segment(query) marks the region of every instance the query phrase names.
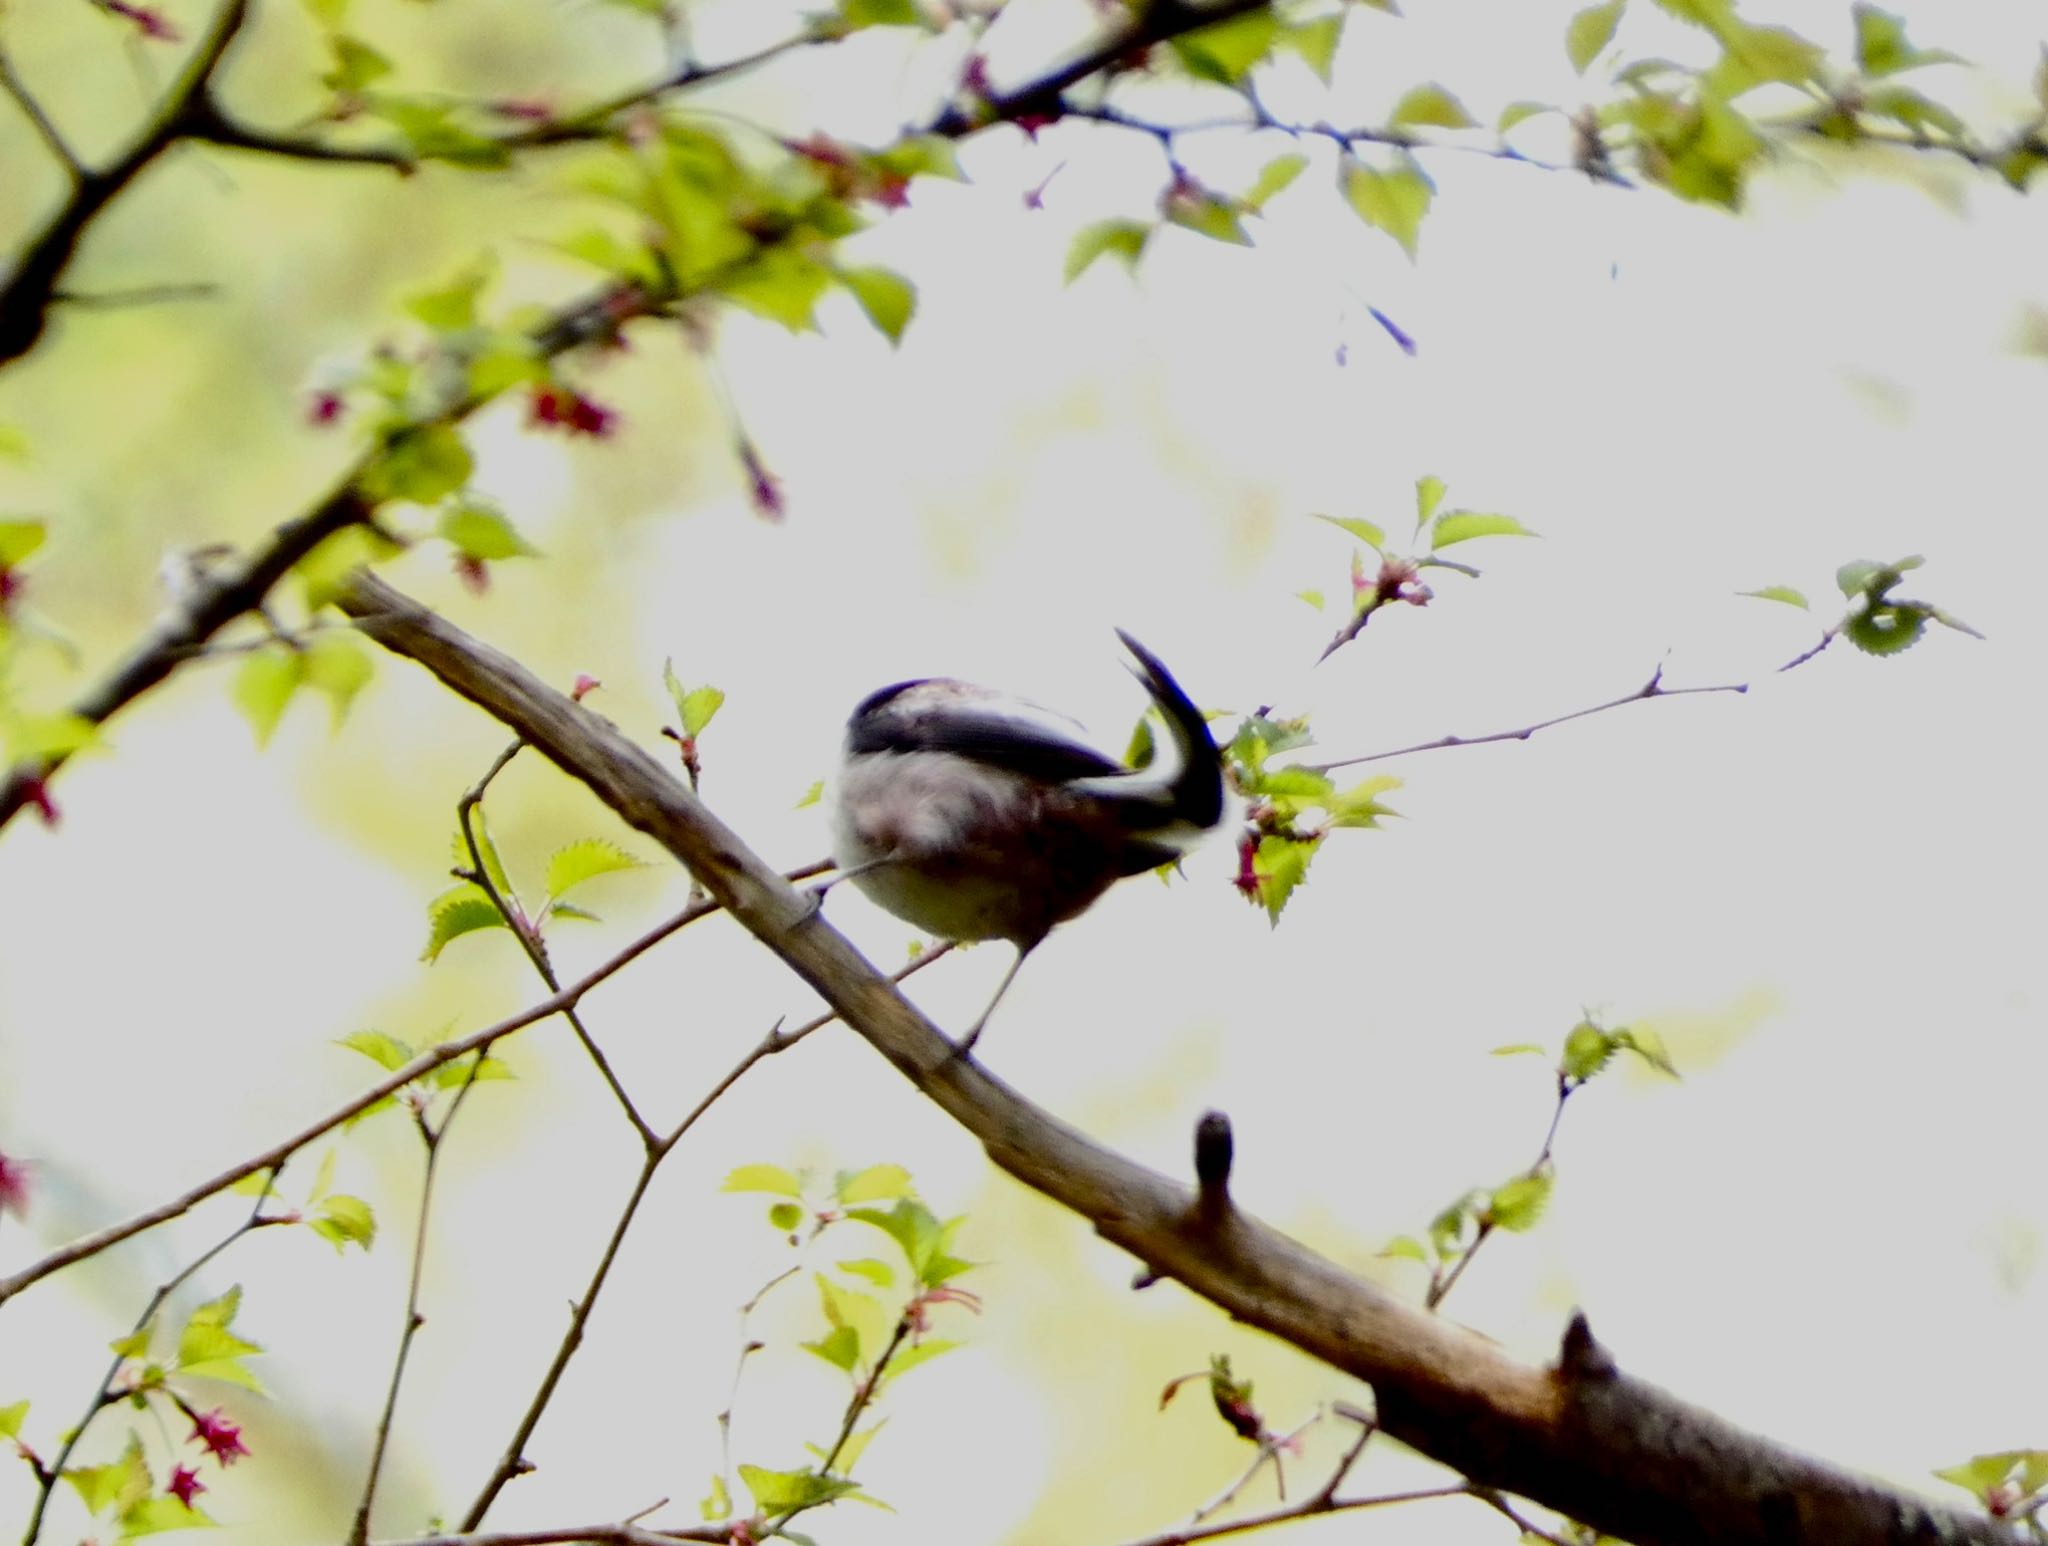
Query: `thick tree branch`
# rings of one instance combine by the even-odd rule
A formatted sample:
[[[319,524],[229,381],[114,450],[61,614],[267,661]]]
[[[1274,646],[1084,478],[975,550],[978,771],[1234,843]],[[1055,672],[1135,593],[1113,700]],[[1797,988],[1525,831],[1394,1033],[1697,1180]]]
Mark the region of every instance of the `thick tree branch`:
[[[928,1097],[978,1138],[999,1168],[1088,1219],[1105,1238],[1237,1317],[1374,1386],[1381,1429],[1486,1487],[1523,1495],[1640,1546],[1720,1546],[1732,1540],[1837,1546],[2016,1542],[2008,1528],[1870,1481],[1765,1440],[1624,1373],[1575,1317],[1554,1370],[1521,1365],[1488,1340],[1414,1308],[1233,1207],[1220,1215],[1197,1206],[1196,1192],[1091,1143],[965,1059],[870,964],[664,767],[610,724],[380,581],[359,575],[339,601],[369,638],[424,665],[453,691],[484,708],[684,863],[695,879]]]

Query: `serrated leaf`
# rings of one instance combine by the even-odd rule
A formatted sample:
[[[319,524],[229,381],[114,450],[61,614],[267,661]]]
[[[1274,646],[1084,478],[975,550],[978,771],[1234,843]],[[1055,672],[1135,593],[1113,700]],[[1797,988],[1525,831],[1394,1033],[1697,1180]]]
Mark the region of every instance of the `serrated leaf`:
[[[603,875],[644,867],[644,862],[606,839],[588,838],[570,844],[556,851],[548,861],[545,884],[548,897],[558,899],[574,888]]]
[[[354,1032],[337,1040],[336,1045],[358,1052],[389,1072],[395,1072],[417,1056],[417,1052],[400,1039],[378,1030],[368,1029]]]
[[[281,644],[264,648],[247,655],[238,668],[231,690],[232,702],[254,731],[258,745],[268,745],[295,691],[305,681],[305,663],[301,652]]]
[[[877,267],[840,270],[839,278],[877,329],[894,344],[898,344],[916,309],[916,288],[909,280],[889,269]]]
[[[1080,277],[1098,258],[1107,255],[1119,258],[1128,269],[1134,270],[1152,231],[1151,225],[1128,219],[1107,219],[1082,227],[1071,240],[1064,267],[1064,280],[1070,284]]]
[[[1809,608],[1809,601],[1802,592],[1789,586],[1773,585],[1754,590],[1737,592],[1742,596],[1782,603],[1804,610]]]
[[[486,562],[538,555],[538,550],[525,540],[501,512],[472,500],[461,500],[443,509],[437,521],[436,535],[448,542],[464,557]]]
[[[1566,54],[1576,73],[1584,74],[1589,65],[1605,50],[1612,39],[1624,10],[1626,0],[1608,0],[1603,4],[1595,4],[1575,13],[1568,24],[1565,35]]]
[[[841,1174],[835,1185],[835,1197],[843,1206],[914,1196],[911,1174],[901,1165],[885,1163],[870,1166],[858,1172]]]
[[[1476,121],[1454,94],[1436,83],[1425,83],[1412,88],[1401,97],[1392,112],[1390,124],[1397,127],[1413,125],[1460,129],[1476,127]]]
[[[18,565],[40,548],[46,539],[47,525],[42,520],[7,519],[0,521],[0,570]]]
[[[795,1174],[783,1167],[767,1164],[748,1164],[740,1166],[729,1172],[721,1188],[723,1192],[736,1193],[761,1192],[792,1198],[800,1198],[802,1194],[801,1182]]]
[[[1431,551],[1438,551],[1457,543],[1487,536],[1510,535],[1533,537],[1538,536],[1511,516],[1467,511],[1446,512],[1435,523],[1431,531]]]
[[[676,674],[671,660],[664,663],[663,681],[675,705],[683,734],[694,738],[707,728],[727,697],[722,689],[710,686],[685,688]]]
[[[421,958],[431,963],[455,939],[472,932],[507,927],[505,918],[481,889],[470,883],[464,882],[437,897],[430,905],[430,936]]]
[[[860,1337],[851,1326],[838,1326],[820,1340],[799,1343],[800,1347],[845,1372],[851,1373],[858,1363],[860,1354]]]
[[[1254,873],[1259,881],[1258,898],[1268,912],[1270,921],[1275,927],[1294,890],[1305,882],[1307,870],[1321,842],[1319,838],[1299,838],[1269,833],[1260,839],[1254,855]]]
[[[1353,210],[1369,224],[1391,235],[1413,259],[1416,253],[1421,223],[1428,211],[1435,190],[1428,180],[1414,165],[1403,165],[1383,173],[1347,155],[1340,162],[1340,189]]]
[[[1616,1049],[1614,1037],[1600,1027],[1584,1020],[1567,1035],[1560,1062],[1560,1071],[1573,1080],[1583,1082],[1593,1077],[1610,1061]]]
[[[1297,153],[1280,155],[1267,163],[1241,201],[1244,207],[1255,213],[1262,212],[1265,204],[1293,183],[1308,164],[1308,157]]]
[[[1359,518],[1344,518],[1316,512],[1314,518],[1323,521],[1356,537],[1377,551],[1384,550],[1385,532],[1376,524]]]
[[[1403,1235],[1390,1240],[1378,1254],[1381,1258],[1411,1260],[1427,1265],[1429,1258],[1428,1252],[1420,1241],[1411,1236]]]
[[[181,1374],[212,1379],[261,1393],[262,1385],[243,1364],[245,1357],[263,1352],[261,1346],[238,1336],[230,1328],[240,1306],[241,1290],[237,1285],[218,1298],[194,1309],[181,1332],[175,1365]]]
[[[1495,1226],[1513,1232],[1526,1232],[1537,1224],[1546,1208],[1554,1187],[1554,1177],[1546,1170],[1533,1175],[1518,1177],[1497,1188],[1491,1195],[1488,1214]]]
[[[1889,656],[1909,649],[1923,637],[1931,609],[1917,604],[1875,603],[1843,624],[1843,633],[1859,651],[1877,657]]]
[[[311,1221],[311,1227],[340,1251],[352,1243],[367,1251],[374,1245],[376,1227],[373,1210],[365,1200],[347,1194],[332,1194],[320,1200],[317,1216]]]

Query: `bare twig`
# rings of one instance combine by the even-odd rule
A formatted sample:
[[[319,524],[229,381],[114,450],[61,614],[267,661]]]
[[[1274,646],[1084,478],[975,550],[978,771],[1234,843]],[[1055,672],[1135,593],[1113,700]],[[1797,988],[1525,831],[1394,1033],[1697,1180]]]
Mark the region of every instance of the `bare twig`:
[[[673,1546],[676,1542],[721,1543],[732,1540],[732,1532],[727,1526],[651,1529],[628,1523],[614,1523],[532,1530],[497,1532],[463,1532],[399,1538],[379,1546]]]
[[[66,170],[74,185],[88,175],[87,168],[70,146],[35,96],[31,94],[14,69],[11,61],[4,51],[0,49],[0,89],[16,103],[28,119],[45,146]]]
[[[1294,1522],[1308,1516],[1365,1510],[1466,1495],[1469,1489],[1462,1484],[1322,1502],[1312,1499],[1303,1504],[1213,1524],[1177,1529],[1130,1542],[1125,1546],[1187,1546]]]

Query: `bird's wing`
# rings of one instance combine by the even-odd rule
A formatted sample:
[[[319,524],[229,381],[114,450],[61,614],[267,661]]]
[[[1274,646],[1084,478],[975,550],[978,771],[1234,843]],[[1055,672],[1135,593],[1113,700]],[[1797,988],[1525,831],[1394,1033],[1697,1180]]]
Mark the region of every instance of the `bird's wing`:
[[[849,726],[847,749],[850,754],[927,751],[951,753],[982,765],[1053,783],[1129,772],[1128,768],[1087,741],[1080,727],[1027,701],[941,679],[907,684],[869,699]]]

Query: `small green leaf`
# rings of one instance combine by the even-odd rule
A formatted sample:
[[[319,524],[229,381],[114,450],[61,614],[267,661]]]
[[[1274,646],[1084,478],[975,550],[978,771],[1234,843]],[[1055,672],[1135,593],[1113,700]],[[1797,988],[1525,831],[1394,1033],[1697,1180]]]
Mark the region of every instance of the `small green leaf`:
[[[0,1406],[0,1438],[13,1439],[18,1438],[30,1407],[28,1399]]]
[[[578,886],[603,875],[643,867],[643,861],[605,839],[589,838],[568,845],[556,851],[549,859],[545,884],[549,898],[559,898]]]
[[[1412,88],[1401,97],[1393,110],[1390,120],[1392,126],[1420,125],[1456,129],[1476,128],[1476,121],[1455,95],[1437,83],[1426,83]]]
[[[823,798],[824,788],[824,779],[818,779],[813,781],[795,804],[793,809],[802,809],[819,804]]]
[[[128,1540],[155,1533],[217,1526],[217,1522],[200,1509],[172,1496],[157,1494],[142,1497],[122,1511],[120,1518],[121,1539]]]
[[[368,525],[356,524],[336,533],[319,544],[294,568],[304,588],[306,604],[309,610],[318,611],[333,600],[356,570],[396,556],[404,549]]]
[[[1227,244],[1250,246],[1252,240],[1242,225],[1240,209],[1236,202],[1205,190],[1187,191],[1176,188],[1162,202],[1162,212],[1170,223]]]
[[[1294,593],[1296,597],[1316,610],[1322,611],[1326,604],[1326,599],[1322,591],[1314,589],[1307,589]]]
[[[1516,1178],[1495,1189],[1489,1201],[1488,1214],[1495,1226],[1513,1232],[1527,1232],[1539,1221],[1549,1201],[1554,1185],[1554,1177],[1546,1170]]]
[[[367,1201],[344,1194],[332,1194],[322,1199],[309,1225],[315,1232],[333,1244],[339,1253],[352,1244],[368,1251],[374,1243],[376,1228],[373,1211]]]
[[[1335,14],[1313,18],[1286,28],[1278,40],[1280,46],[1292,49],[1325,85],[1330,84],[1334,59],[1342,34],[1346,14],[1341,11]]]
[[[128,1445],[118,1460],[91,1467],[71,1466],[63,1474],[84,1502],[88,1512],[95,1516],[110,1512],[123,1512],[146,1498],[153,1490],[139,1435],[131,1435]]]
[[[739,1166],[730,1172],[722,1185],[721,1191],[737,1193],[763,1192],[791,1198],[801,1198],[802,1184],[794,1173],[779,1166],[758,1163]]]
[[[764,248],[754,259],[718,285],[719,291],[735,304],[797,333],[815,330],[815,306],[834,280],[833,272],[817,258],[787,246]]]
[[[1742,596],[1782,603],[1801,609],[1809,609],[1809,602],[1801,591],[1788,586],[1772,585],[1755,590],[1738,592]]]
[[[356,37],[335,31],[329,36],[332,64],[320,77],[322,84],[331,91],[352,96],[360,94],[364,88],[393,73],[395,66],[388,56]]]
[[[1661,1038],[1655,1031],[1645,1028],[1627,1028],[1612,1033],[1612,1040],[1616,1048],[1632,1052],[1658,1071],[1678,1080],[1680,1075]]]
[[[910,1173],[900,1165],[884,1163],[868,1167],[856,1173],[842,1173],[835,1186],[835,1197],[843,1205],[849,1206],[867,1202],[909,1197],[914,1195]]]
[[[1340,161],[1340,188],[1353,210],[1369,224],[1390,234],[1413,259],[1416,253],[1420,227],[1433,199],[1433,186],[1418,168],[1409,163],[1383,173],[1348,155]]]
[[[895,1280],[895,1272],[887,1263],[875,1258],[860,1258],[841,1261],[835,1264],[840,1270],[862,1278],[881,1288],[888,1288]]]
[[[716,1523],[729,1518],[732,1510],[730,1494],[723,1477],[715,1473],[711,1478],[710,1490],[700,1504],[700,1516],[707,1522]]]
[[[1504,1044],[1491,1050],[1491,1055],[1498,1057],[1533,1055],[1540,1057],[1548,1057],[1546,1049],[1535,1043]]]
[[[1421,1242],[1412,1236],[1402,1235],[1390,1240],[1378,1254],[1381,1258],[1411,1260],[1427,1265],[1429,1259],[1428,1252]]]
[[[851,1476],[865,1450],[886,1424],[884,1420],[851,1434],[841,1446],[835,1465],[836,1475]],[[812,1451],[822,1462],[824,1455],[812,1445]]]
[[[447,285],[413,295],[404,302],[405,309],[432,330],[439,332],[451,332],[469,329],[477,325],[477,300],[492,277],[491,265],[485,263],[471,266]]]
[[[447,541],[464,557],[485,562],[535,556],[539,552],[522,537],[501,512],[472,499],[462,499],[444,508],[437,521],[436,535]]]
[[[766,1215],[771,1227],[779,1232],[786,1233],[792,1232],[802,1223],[804,1215],[803,1210],[798,1204],[791,1202],[773,1204]]]
[[[1859,69],[1867,76],[1878,77],[1931,64],[1961,62],[1957,56],[1946,51],[1924,51],[1911,44],[1906,37],[1904,19],[1865,2],[1853,6],[1856,32],[1856,51]]]
[[[1417,520],[1416,531],[1418,535],[1437,512],[1446,489],[1445,481],[1434,475],[1426,475],[1416,481]]]
[[[1602,1028],[1589,1021],[1583,1021],[1567,1035],[1560,1064],[1560,1071],[1575,1081],[1583,1082],[1593,1077],[1610,1061],[1616,1049],[1615,1039]]]
[[[1280,35],[1281,22],[1270,10],[1262,8],[1191,32],[1175,40],[1171,46],[1187,69],[1197,77],[1226,85],[1235,85],[1268,55]]]
[[[430,905],[430,938],[422,953],[422,959],[432,963],[453,939],[472,932],[507,926],[504,917],[482,889],[466,881],[437,896]]]
[[[875,327],[894,344],[899,343],[916,307],[916,288],[908,279],[886,268],[868,267],[840,270],[838,278],[854,297]]]
[[[1855,647],[1866,654],[1881,657],[1900,653],[1910,648],[1923,637],[1932,610],[1921,604],[1873,602],[1843,625],[1843,633]]]
[[[1243,196],[1241,202],[1245,208],[1255,213],[1261,213],[1266,203],[1293,183],[1308,164],[1308,157],[1297,153],[1280,155],[1266,164],[1251,187]]]
[[[241,1290],[237,1285],[218,1298],[194,1309],[181,1332],[175,1363],[180,1374],[208,1378],[261,1393],[261,1385],[242,1363],[246,1357],[263,1352],[261,1346],[235,1335],[230,1328],[240,1306]]]
[[[1568,24],[1565,36],[1566,53],[1576,73],[1583,74],[1589,66],[1606,48],[1612,39],[1624,10],[1626,0],[1606,0],[1605,4],[1595,4],[1577,12]]]
[[[1316,512],[1313,517],[1349,533],[1376,550],[1383,550],[1385,542],[1385,533],[1377,524],[1358,518],[1344,518]]]
[[[837,17],[849,32],[877,26],[925,27],[927,22],[914,0],[841,0]]]
[[[418,1055],[416,1050],[398,1038],[378,1030],[367,1029],[354,1032],[336,1040],[336,1045],[359,1053],[388,1072],[395,1072],[410,1062]]]
[[[473,457],[459,432],[452,425],[435,422],[402,431],[391,438],[379,458],[367,468],[361,478],[364,494],[374,501],[403,500],[429,506],[465,487],[474,469]]]
[[[1467,511],[1447,512],[1437,520],[1431,532],[1431,550],[1437,551],[1457,543],[1481,537],[1500,535],[1538,536],[1511,516]]]
[[[339,728],[354,700],[374,676],[374,668],[369,653],[353,635],[341,633],[321,633],[309,639],[301,656],[304,684],[329,698],[335,728]]]
[[[281,643],[247,655],[237,670],[230,694],[236,707],[254,731],[258,745],[268,745],[295,691],[305,679],[305,662],[301,652]]]
[[[845,1372],[852,1372],[859,1360],[860,1338],[851,1326],[841,1326],[834,1329],[821,1340],[799,1343],[802,1349],[810,1352]]]
[[[502,1060],[472,1052],[440,1065],[425,1076],[426,1082],[438,1089],[457,1089],[472,1083],[507,1081],[517,1078]]]
[[[1347,790],[1333,793],[1326,802],[1332,826],[1342,828],[1372,828],[1377,827],[1380,817],[1397,814],[1378,800],[1380,795],[1401,786],[1402,781],[1398,776],[1380,775],[1365,780]]]
[[[1321,842],[1320,838],[1299,838],[1269,833],[1260,839],[1254,855],[1254,873],[1259,883],[1258,898],[1268,911],[1270,921],[1275,927],[1294,890],[1304,883],[1309,866]]]
[[[1505,134],[1526,120],[1543,114],[1561,111],[1553,105],[1530,101],[1522,100],[1508,104],[1499,114],[1496,124],[1497,133]]]
[[[758,1513],[777,1515],[828,1503],[856,1490],[856,1484],[847,1480],[823,1476],[809,1471],[774,1471],[743,1464],[737,1468],[740,1478],[752,1496]]]
[[[1153,229],[1150,225],[1130,219],[1106,219],[1084,227],[1076,233],[1069,247],[1064,269],[1064,280],[1070,284],[1084,273],[1099,257],[1110,255],[1122,261],[1128,269],[1134,270]]]
[[[683,734],[694,738],[706,729],[724,702],[726,694],[721,689],[709,686],[685,688],[675,673],[671,660],[664,663],[663,681],[676,707]]]
[[[956,1349],[961,1345],[958,1341],[926,1337],[914,1345],[901,1347],[889,1362],[886,1371],[887,1378],[893,1380],[934,1359]]]
[[[23,519],[0,520],[0,570],[18,565],[41,547],[47,536],[47,525],[44,521]]]

